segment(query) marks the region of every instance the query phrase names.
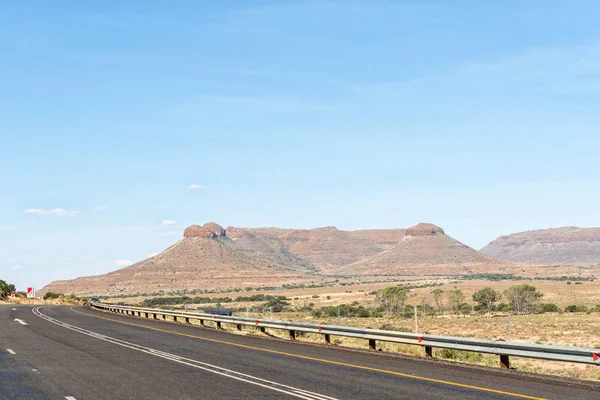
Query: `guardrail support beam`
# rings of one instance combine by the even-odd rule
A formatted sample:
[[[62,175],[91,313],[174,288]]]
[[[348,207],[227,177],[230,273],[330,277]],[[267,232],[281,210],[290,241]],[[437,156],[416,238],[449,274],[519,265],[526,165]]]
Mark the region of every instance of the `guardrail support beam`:
[[[374,350],[375,352],[376,348],[376,340],[374,339],[369,339],[369,348],[370,350]]]
[[[324,337],[325,343],[329,345],[330,343],[331,345],[331,339],[329,334],[325,334]]]
[[[425,346],[426,359],[427,358],[433,358],[433,348],[430,346]]]
[[[501,368],[506,369],[510,369],[510,360],[508,355],[500,355],[500,364]]]

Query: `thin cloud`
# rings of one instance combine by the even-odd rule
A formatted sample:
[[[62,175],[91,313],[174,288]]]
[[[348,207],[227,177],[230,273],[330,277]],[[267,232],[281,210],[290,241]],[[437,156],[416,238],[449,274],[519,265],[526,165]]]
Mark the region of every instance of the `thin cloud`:
[[[205,185],[191,184],[187,186],[187,189],[192,190],[198,190],[207,188],[207,186]]]
[[[134,264],[135,262],[131,260],[116,260],[115,264],[118,266],[128,266]]]
[[[95,206],[95,210],[100,211],[104,211],[108,210],[108,207],[104,205],[96,207]]]
[[[166,226],[175,226],[176,224],[176,222],[172,220],[164,220],[161,224],[161,225]]]
[[[31,208],[25,210],[25,214],[36,215],[53,215],[61,217],[68,216],[74,216],[80,213],[75,210],[68,210],[61,208],[49,209]]]

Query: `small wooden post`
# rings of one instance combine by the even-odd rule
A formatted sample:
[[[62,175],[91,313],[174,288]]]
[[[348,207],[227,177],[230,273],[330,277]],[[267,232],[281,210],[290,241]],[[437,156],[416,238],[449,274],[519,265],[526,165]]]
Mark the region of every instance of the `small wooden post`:
[[[506,369],[510,369],[510,360],[508,355],[500,355],[500,364],[501,368]]]
[[[425,346],[425,351],[427,359],[428,358],[433,358],[433,348],[430,346]]]
[[[376,340],[374,339],[369,339],[369,349],[372,350],[376,350]]]

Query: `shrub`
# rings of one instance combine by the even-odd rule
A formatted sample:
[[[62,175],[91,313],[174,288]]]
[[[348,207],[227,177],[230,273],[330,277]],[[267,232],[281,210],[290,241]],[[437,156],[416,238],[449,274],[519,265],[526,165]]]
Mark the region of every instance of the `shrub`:
[[[46,300],[53,299],[57,299],[61,297],[64,297],[64,294],[60,293],[48,292],[44,295],[43,299]]]
[[[560,311],[559,310],[558,306],[556,304],[552,303],[539,303],[541,304],[536,305],[536,313],[556,312]]]
[[[587,312],[588,310],[589,309],[585,306],[581,305],[570,305],[565,308],[565,312],[571,312],[569,313],[580,312]]]

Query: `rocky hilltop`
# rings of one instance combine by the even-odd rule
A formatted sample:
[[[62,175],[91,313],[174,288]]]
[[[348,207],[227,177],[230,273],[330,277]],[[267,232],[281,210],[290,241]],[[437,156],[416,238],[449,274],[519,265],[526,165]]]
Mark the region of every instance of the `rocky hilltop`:
[[[341,275],[350,276],[380,274],[390,275],[435,274],[505,271],[508,262],[495,260],[476,251],[446,235],[443,229],[433,224],[419,224],[408,229],[362,230],[346,231],[331,227],[306,230],[271,228],[246,228],[230,227],[226,229],[210,221],[202,226],[193,225],[185,229],[181,240],[160,254],[125,268],[104,275],[80,278],[68,281],[55,281],[45,287],[41,292],[50,291],[66,293],[106,295],[155,292],[160,290],[234,288],[281,285],[301,282],[306,283],[322,279],[324,275]]]
[[[446,235],[443,229],[435,225],[427,223],[422,223],[405,230],[406,235],[395,245],[390,249],[342,268],[342,272],[365,275],[374,274],[394,275],[415,274],[462,274],[474,272],[503,272],[512,266],[508,263],[490,258]]]
[[[523,232],[500,237],[490,243],[479,251],[488,256],[520,263],[558,265],[593,266],[600,264],[600,228],[563,227]]]
[[[234,241],[227,237],[225,229],[214,223],[208,223],[202,226],[191,226],[185,230],[183,239],[158,255],[124,268],[104,275],[78,278],[73,280],[53,282],[43,288],[42,292],[49,291],[67,293],[109,295],[124,293],[167,291],[177,289],[210,289],[228,287],[240,287],[273,285],[282,282],[299,282],[307,279],[304,272],[299,272],[281,263],[274,262],[249,253]]]

